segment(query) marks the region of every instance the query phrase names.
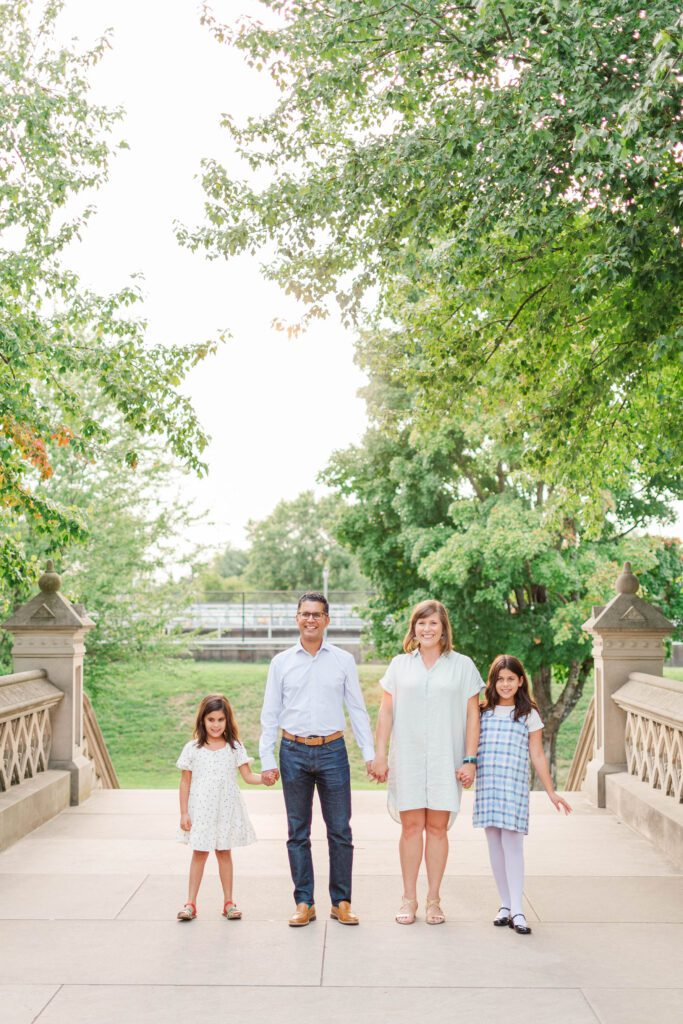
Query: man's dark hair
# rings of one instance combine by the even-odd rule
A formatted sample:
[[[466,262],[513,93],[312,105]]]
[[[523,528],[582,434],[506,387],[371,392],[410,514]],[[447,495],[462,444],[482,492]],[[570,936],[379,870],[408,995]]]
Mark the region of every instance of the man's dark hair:
[[[302,604],[307,601],[317,602],[323,605],[325,615],[329,617],[329,603],[326,597],[322,593],[316,592],[307,592],[300,596],[297,606],[297,613],[300,609]]]

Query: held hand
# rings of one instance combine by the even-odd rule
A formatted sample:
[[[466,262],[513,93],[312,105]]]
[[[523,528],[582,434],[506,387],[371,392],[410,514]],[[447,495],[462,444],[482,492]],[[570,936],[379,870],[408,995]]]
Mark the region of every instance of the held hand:
[[[279,773],[277,769],[269,769],[261,773],[262,781],[263,784],[269,787],[273,785],[278,781],[279,777]]]
[[[456,779],[461,782],[461,783],[465,789],[469,789],[472,785],[474,781],[476,772],[476,765],[468,763],[461,766],[455,773]]]
[[[386,757],[376,757],[374,762],[370,763],[368,770],[369,775],[374,778],[376,782],[383,783],[387,781],[389,772],[388,771],[388,766]]]
[[[565,815],[572,812],[572,807],[561,797],[556,793],[550,794],[550,798],[558,813],[561,809]]]
[[[183,831],[190,831],[192,823],[189,814],[181,814],[180,823],[180,829]]]

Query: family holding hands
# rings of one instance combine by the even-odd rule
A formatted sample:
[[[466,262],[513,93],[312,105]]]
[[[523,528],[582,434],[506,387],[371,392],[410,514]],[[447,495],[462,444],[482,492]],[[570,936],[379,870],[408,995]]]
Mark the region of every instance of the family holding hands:
[[[310,839],[314,790],[318,792],[328,840],[330,916],[346,926],[360,923],[351,907],[352,845],[350,767],[344,738],[345,708],[369,775],[379,782],[388,782],[388,813],[402,826],[399,847],[404,896],[394,920],[404,925],[415,923],[418,906],[415,884],[424,858],[428,887],[424,917],[428,925],[445,922],[439,894],[449,851],[447,832],[459,811],[461,790],[476,782],[473,825],[485,829],[492,868],[501,904],[493,923],[529,935],[522,904],[524,878],[523,837],[528,831],[529,759],[555,808],[568,813],[572,808],[555,792],[542,745],[542,724],[522,664],[510,654],[495,658],[485,685],[471,659],[453,650],[451,628],[445,607],[436,600],[423,601],[413,609],[402,653],[393,659],[380,682],[383,692],[374,742],[353,656],[325,640],[330,608],[324,595],[313,591],[300,597],[297,612],[300,642],[272,658],[261,713],[261,773],[253,773],[228,699],[220,695],[208,696],[199,707],[193,740],[186,744],[179,759],[181,835],[193,849],[187,901],[177,916],[185,922],[197,917],[196,899],[209,851],[215,850],[224,897],[223,915],[230,921],[242,917],[233,900],[232,848],[257,841],[237,781],[237,771],[248,784],[273,785],[281,776],[288,823],[288,852],[296,905],[288,925],[300,928],[315,919],[314,878]],[[279,768],[274,754],[280,733]]]

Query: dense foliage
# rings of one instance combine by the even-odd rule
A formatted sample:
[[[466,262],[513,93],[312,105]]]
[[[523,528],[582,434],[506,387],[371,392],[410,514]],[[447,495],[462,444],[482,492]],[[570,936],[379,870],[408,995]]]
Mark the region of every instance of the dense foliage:
[[[374,423],[361,445],[336,454],[324,475],[327,483],[349,500],[338,524],[337,535],[356,555],[376,594],[371,601],[372,632],[381,653],[388,655],[399,651],[410,608],[417,601],[436,595],[447,605],[453,624],[456,648],[473,657],[483,674],[498,653],[513,653],[525,663],[545,723],[544,744],[553,766],[558,729],[578,702],[592,665],[590,639],[580,630],[592,607],[609,599],[622,561],[629,558],[641,575],[642,592],[683,628],[681,545],[677,542],[632,535],[632,528],[607,518],[599,537],[586,537],[578,521],[567,514],[561,523],[545,509],[549,488],[523,469],[516,441],[492,441],[495,432],[484,416],[474,411],[464,424],[451,419],[416,442],[413,438],[411,388],[374,380],[368,407]],[[661,504],[654,499],[648,508],[642,495],[622,494],[619,503],[624,510],[635,504],[643,521],[662,512]],[[372,395],[381,396],[381,407],[374,407]]]
[[[204,163],[208,223],[181,237],[215,257],[270,246],[269,275],[308,304],[309,315],[323,315],[333,296],[348,317],[373,326],[373,364],[385,375],[411,375],[416,427],[429,429],[454,413],[460,421],[474,403],[497,417],[498,439],[514,436],[520,441],[519,461],[530,474],[548,484],[547,507],[578,514],[597,537],[618,496],[634,483],[649,496],[680,492],[683,406],[680,397],[683,343],[680,226],[683,153],[681,146],[680,6],[672,0],[656,0],[644,6],[613,0],[535,4],[323,0],[261,0],[271,16],[268,26],[246,21],[232,31],[203,15],[217,37],[238,46],[253,65],[267,67],[283,93],[275,110],[244,125],[225,117],[232,138],[254,174],[236,181],[215,160]],[[363,314],[362,303],[369,293],[373,309]]]
[[[91,693],[109,676],[112,660],[141,664],[151,657],[183,650],[169,626],[174,615],[180,615],[193,596],[192,567],[198,556],[186,541],[186,531],[193,521],[192,510],[179,494],[181,475],[162,447],[136,438],[134,430],[121,422],[121,415],[103,410],[99,400],[88,402],[84,396],[84,409],[105,422],[116,440],[103,451],[96,462],[85,461],[68,445],[54,455],[54,474],[35,488],[39,499],[66,508],[89,524],[86,536],[65,543],[32,528],[28,519],[17,527],[22,549],[34,564],[44,567],[46,559],[52,556],[62,577],[62,591],[71,601],[83,603],[96,624],[87,637],[88,652],[86,682]],[[0,614],[2,618],[35,592],[35,584],[24,581],[11,587],[6,585],[0,597]],[[139,459],[135,471],[126,465],[122,454],[134,444],[138,445]],[[9,669],[9,639],[6,635],[0,656]]]
[[[305,491],[291,501],[280,501],[268,516],[261,520],[248,522],[247,531],[250,544],[245,576],[247,586],[256,589],[301,591],[308,589],[322,590],[325,569],[329,572],[328,580],[330,589],[346,591],[355,590],[364,586],[355,558],[334,537],[336,525],[343,510],[343,504],[333,495],[317,499],[312,491]]]
[[[210,343],[188,347],[149,345],[144,342],[145,323],[129,313],[140,295],[135,283],[109,295],[98,295],[83,286],[62,260],[66,248],[81,235],[93,210],[84,197],[105,182],[113,150],[112,133],[122,111],[105,109],[90,100],[88,74],[109,46],[105,36],[90,51],[80,52],[56,43],[56,24],[62,3],[52,1],[8,0],[0,6],[0,584],[6,593],[36,577],[37,566],[21,539],[39,533],[50,548],[64,547],[86,536],[86,520],[80,511],[53,499],[51,490],[37,485],[53,477],[58,450],[67,447],[85,464],[99,459],[112,438],[111,426],[96,410],[108,402],[128,429],[129,447],[116,449],[121,465],[136,466],[141,435],[161,434],[171,453],[193,470],[202,470],[201,451],[207,442],[189,402],[177,389],[186,371],[213,348]],[[83,390],[94,387],[104,401],[94,412],[82,401]]]

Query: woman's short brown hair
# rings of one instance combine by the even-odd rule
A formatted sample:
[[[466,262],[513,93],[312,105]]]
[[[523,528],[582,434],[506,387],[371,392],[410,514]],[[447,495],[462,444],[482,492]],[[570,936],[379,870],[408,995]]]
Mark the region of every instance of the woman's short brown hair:
[[[439,616],[443,629],[441,640],[442,652],[450,652],[453,648],[451,626],[445,606],[437,600],[429,599],[419,603],[412,609],[409,627],[403,642],[403,648],[406,653],[412,653],[419,645],[416,637],[415,626],[418,620],[433,615]]]

